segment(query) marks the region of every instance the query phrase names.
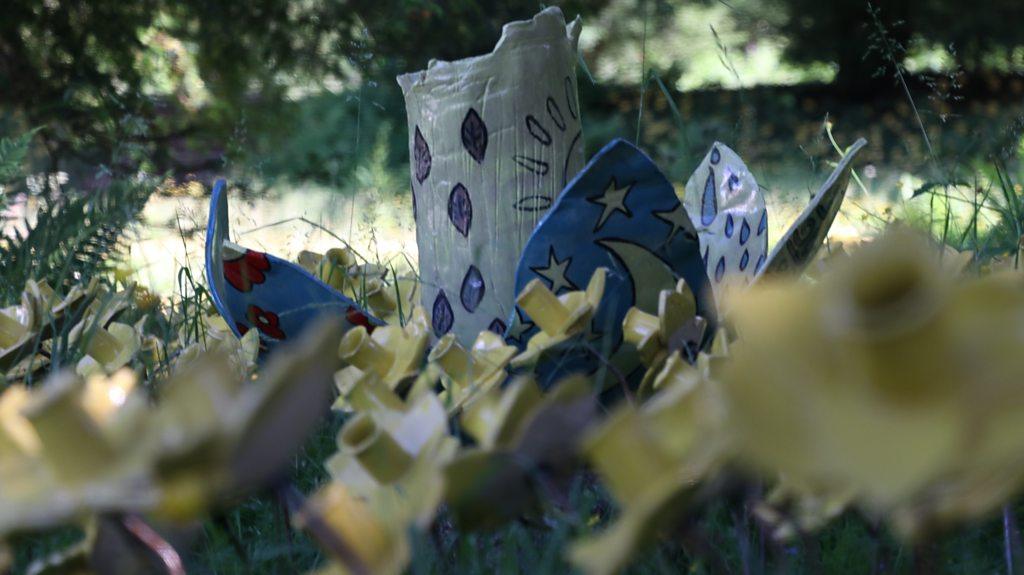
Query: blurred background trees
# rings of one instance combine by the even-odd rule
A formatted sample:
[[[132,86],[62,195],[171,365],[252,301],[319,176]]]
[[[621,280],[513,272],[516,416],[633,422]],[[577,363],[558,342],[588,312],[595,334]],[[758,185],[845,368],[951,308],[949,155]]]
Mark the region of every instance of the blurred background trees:
[[[354,159],[379,147],[398,162],[405,156],[402,103],[393,76],[423,67],[430,58],[455,59],[490,51],[505,22],[531,17],[540,7],[534,0],[480,2],[473,0],[254,0],[247,2],[211,2],[204,0],[7,0],[0,23],[0,125],[9,132],[36,126],[45,154],[39,157],[49,170],[101,167],[99,174],[144,170],[200,174],[224,169],[226,163],[245,159],[258,176],[284,175],[334,180],[356,168]],[[751,88],[760,85],[824,85],[842,97],[868,101],[891,89],[893,62],[923,73],[1014,74],[1024,69],[1023,5],[1018,0],[874,0],[878,18],[871,18],[865,0],[694,0],[567,0],[556,2],[570,18],[580,13],[585,19],[584,58],[597,84],[639,91],[642,61],[675,90]],[[339,122],[353,119],[361,127],[357,134],[338,133]]]

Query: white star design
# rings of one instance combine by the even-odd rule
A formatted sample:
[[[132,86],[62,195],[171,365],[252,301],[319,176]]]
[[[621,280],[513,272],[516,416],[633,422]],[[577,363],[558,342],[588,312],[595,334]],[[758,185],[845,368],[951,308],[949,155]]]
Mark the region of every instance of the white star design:
[[[566,277],[567,269],[571,262],[571,256],[559,261],[555,253],[552,245],[549,249],[549,255],[547,267],[531,267],[530,269],[550,282],[552,292],[557,295],[563,289],[568,289],[574,291],[579,289],[573,282]]]
[[[522,344],[522,336],[533,328],[535,324],[532,322],[523,318],[522,312],[518,307],[516,310],[516,318],[509,330],[509,338]]]
[[[696,232],[690,219],[682,203],[677,203],[676,207],[670,210],[658,212],[653,212],[654,216],[672,226],[665,244],[671,243],[675,235],[679,231],[683,231],[684,235],[689,234],[696,238]]]
[[[610,217],[617,211],[623,213],[627,217],[633,217],[631,212],[625,203],[626,197],[632,188],[633,184],[626,185],[620,188],[615,178],[612,177],[607,188],[604,193],[600,196],[592,198],[587,198],[587,201],[603,206],[603,211],[594,230],[595,232],[601,228],[607,220]]]

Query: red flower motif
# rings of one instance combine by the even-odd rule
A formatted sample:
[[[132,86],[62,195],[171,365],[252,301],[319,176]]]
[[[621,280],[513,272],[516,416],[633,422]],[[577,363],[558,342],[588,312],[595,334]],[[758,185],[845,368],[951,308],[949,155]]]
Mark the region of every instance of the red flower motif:
[[[376,326],[370,322],[367,316],[354,307],[349,307],[346,313],[346,318],[351,325],[356,326],[363,326],[367,331],[367,332],[372,334]]]
[[[247,319],[251,323],[263,334],[274,339],[281,340],[286,339],[286,335],[279,325],[279,316],[275,313],[266,311],[259,307],[254,305],[249,305],[247,312]]]
[[[263,284],[266,280],[265,272],[270,269],[270,263],[265,253],[248,250],[243,256],[232,260],[224,260],[223,265],[225,278],[232,287],[241,292],[250,292],[254,284]]]

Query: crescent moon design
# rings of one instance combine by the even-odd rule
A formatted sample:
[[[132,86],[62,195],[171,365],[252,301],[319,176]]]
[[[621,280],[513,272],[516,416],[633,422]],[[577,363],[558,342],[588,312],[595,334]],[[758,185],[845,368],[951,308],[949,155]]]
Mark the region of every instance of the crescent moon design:
[[[633,305],[645,311],[653,313],[657,311],[660,292],[665,289],[672,289],[676,282],[676,277],[668,265],[659,257],[642,246],[627,241],[617,240],[599,240],[595,242],[611,252],[623,265],[633,288]]]
[[[627,241],[615,240],[599,240],[595,243],[610,252],[615,259],[619,260],[624,268],[632,288],[633,299],[630,305],[651,313],[657,313],[660,292],[665,289],[671,289],[676,281],[675,275],[663,260],[642,246]],[[630,346],[623,346],[620,339],[616,350],[612,350],[610,360],[622,373],[629,374],[642,367],[639,354]],[[623,319],[617,318],[620,324]]]

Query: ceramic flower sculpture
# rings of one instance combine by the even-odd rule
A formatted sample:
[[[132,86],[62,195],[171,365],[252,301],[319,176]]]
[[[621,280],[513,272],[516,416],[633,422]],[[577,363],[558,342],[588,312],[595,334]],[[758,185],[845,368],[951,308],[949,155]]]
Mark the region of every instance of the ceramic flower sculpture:
[[[816,284],[765,285],[747,295],[735,308],[736,327],[742,338],[721,376],[740,450],[761,467],[783,474],[791,487],[820,498],[853,493],[856,504],[867,512],[887,517],[904,535],[959,518],[974,518],[993,509],[1013,491],[1023,477],[1021,427],[1024,368],[1019,351],[1024,343],[1019,327],[1024,305],[1018,274],[997,273],[981,278],[960,278],[927,240],[905,231],[895,231],[852,254]]]
[[[701,252],[707,273],[712,278],[716,291],[724,282],[744,286],[749,284],[764,265],[768,252],[768,214],[763,196],[754,177],[738,155],[726,145],[715,142],[685,186],[684,205],[697,226]]]
[[[631,346],[622,346],[622,323],[629,308],[636,307],[652,312],[657,310],[660,291],[674,287],[683,278],[692,293],[696,311],[713,330],[716,323],[716,304],[702,261],[695,227],[667,178],[643,152],[624,140],[615,140],[603,148],[565,189],[526,244],[516,270],[516,289],[522,292],[535,282],[557,296],[582,289],[600,267],[607,269],[600,306],[594,306],[590,318],[578,327],[585,333],[586,342],[607,357],[627,377],[641,364]],[[547,326],[537,336],[539,321],[534,317],[546,304],[524,306],[521,300],[509,318],[508,340],[529,350],[533,339],[548,334]],[[592,370],[596,360],[580,355],[577,360],[548,362],[560,366],[557,371]]]
[[[715,142],[686,185],[684,203],[689,214],[698,225],[697,230],[704,265],[716,294],[721,299],[722,292],[744,288],[761,276],[785,273],[801,273],[812,260],[822,244],[843,201],[849,182],[853,160],[866,143],[862,138],[845,152],[842,159],[794,223],[789,227],[772,252],[768,253],[768,212],[758,184],[740,157],[726,145]]]
[[[483,329],[504,333],[517,291],[510,271],[533,230],[567,183],[585,164],[576,81],[577,43],[581,26],[578,19],[567,26],[559,8],[546,8],[531,20],[507,24],[492,54],[453,62],[432,61],[427,69],[398,77],[406,101],[413,196],[423,305],[430,313],[436,338],[452,331],[461,344],[469,346]]]
[[[214,304],[233,332],[240,337],[251,329],[257,329],[263,349],[295,337],[322,316],[331,315],[343,318],[346,329],[355,326],[373,327],[382,323],[362,310],[352,298],[342,292],[344,286],[340,283],[335,287],[314,276],[301,266],[271,255],[239,246],[228,241],[229,217],[225,181],[219,179],[212,192],[205,250],[206,276]],[[328,282],[333,276],[333,267],[326,267]],[[342,273],[340,269],[336,274],[340,281]]]

